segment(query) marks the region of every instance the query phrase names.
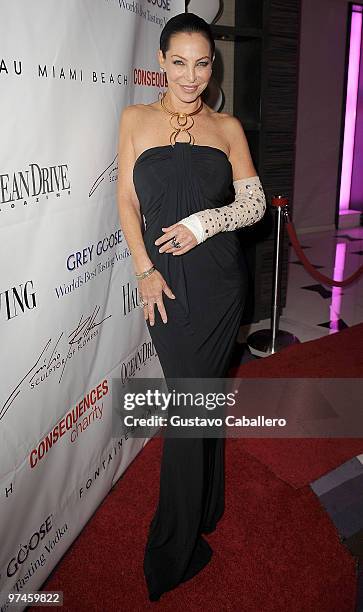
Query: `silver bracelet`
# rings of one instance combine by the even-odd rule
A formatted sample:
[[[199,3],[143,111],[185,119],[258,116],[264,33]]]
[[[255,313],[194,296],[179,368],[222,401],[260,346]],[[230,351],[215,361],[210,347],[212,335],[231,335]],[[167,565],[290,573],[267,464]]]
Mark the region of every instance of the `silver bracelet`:
[[[141,273],[135,273],[136,278],[138,279],[142,279],[147,277],[155,271],[155,266],[152,266],[151,268]]]

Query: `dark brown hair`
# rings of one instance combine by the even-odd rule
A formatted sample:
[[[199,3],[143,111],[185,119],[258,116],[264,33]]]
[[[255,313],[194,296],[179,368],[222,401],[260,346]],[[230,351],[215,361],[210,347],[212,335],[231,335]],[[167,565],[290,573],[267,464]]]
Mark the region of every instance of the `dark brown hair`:
[[[160,36],[160,48],[165,59],[166,53],[169,49],[171,36],[178,33],[185,32],[196,32],[204,35],[210,44],[211,52],[211,57],[212,59],[215,51],[215,43],[211,29],[209,25],[205,20],[193,13],[181,13],[168,20],[163,29]]]

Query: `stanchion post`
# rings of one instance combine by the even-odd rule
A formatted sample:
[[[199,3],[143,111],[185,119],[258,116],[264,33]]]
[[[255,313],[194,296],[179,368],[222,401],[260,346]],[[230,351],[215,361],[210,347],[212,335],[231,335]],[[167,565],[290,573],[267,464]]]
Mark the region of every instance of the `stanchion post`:
[[[250,348],[251,352],[261,356],[265,356],[272,354],[289,345],[301,342],[295,335],[283,330],[279,330],[279,323],[280,313],[282,258],[284,218],[288,220],[288,198],[281,196],[273,196],[271,204],[276,211],[274,238],[273,279],[272,293],[271,316],[271,325],[269,330],[263,329],[257,331],[249,335],[247,339],[247,343]]]
[[[282,250],[283,244],[282,233],[282,211],[280,206],[278,206],[275,215],[275,231],[274,256],[274,261],[273,268],[274,272],[273,281],[272,304],[271,321],[271,352],[275,352],[276,338],[278,331],[280,311],[281,281],[281,272],[280,274],[282,259]]]

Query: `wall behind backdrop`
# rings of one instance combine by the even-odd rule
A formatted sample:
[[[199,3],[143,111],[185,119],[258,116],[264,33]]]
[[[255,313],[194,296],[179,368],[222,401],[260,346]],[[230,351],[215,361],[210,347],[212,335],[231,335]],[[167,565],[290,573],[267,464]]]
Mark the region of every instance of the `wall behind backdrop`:
[[[164,88],[157,58],[161,28],[173,15],[184,11],[184,0],[125,2],[121,0],[70,0],[63,2],[44,0],[1,2],[0,110],[1,122],[0,159],[0,480],[0,591],[21,593],[38,589],[102,500],[147,440],[111,437],[111,379],[126,381],[132,377],[158,377],[163,375],[138,302],[137,284],[128,247],[120,227],[116,197],[118,128],[121,109],[128,104],[157,100]],[[0,609],[5,611],[4,600],[0,600]]]
[[[345,56],[348,20],[348,0],[302,0],[301,19],[299,83],[294,196],[294,221],[296,228],[302,231],[317,231],[335,228],[335,217],[339,178],[339,160],[342,132],[342,118],[344,95]]]

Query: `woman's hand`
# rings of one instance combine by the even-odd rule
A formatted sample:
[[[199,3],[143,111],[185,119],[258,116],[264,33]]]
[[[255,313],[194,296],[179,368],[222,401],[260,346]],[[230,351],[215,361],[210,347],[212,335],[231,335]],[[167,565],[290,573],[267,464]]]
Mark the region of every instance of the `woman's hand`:
[[[174,255],[180,255],[185,253],[195,247],[198,243],[196,238],[189,228],[182,224],[177,223],[167,227],[162,227],[162,229],[165,233],[155,241],[155,245],[164,245],[159,248],[159,253],[171,253]],[[181,248],[177,248],[172,245],[171,241],[174,236],[177,242],[181,243]]]
[[[175,296],[159,271],[155,269],[150,275],[145,278],[138,281],[139,285],[139,295],[142,297],[143,301],[148,303],[143,308],[145,320],[149,319],[150,325],[154,325],[155,320],[154,311],[154,304],[156,304],[159,310],[162,319],[164,323],[167,323],[167,317],[162,297],[163,290],[167,296],[175,300]]]

